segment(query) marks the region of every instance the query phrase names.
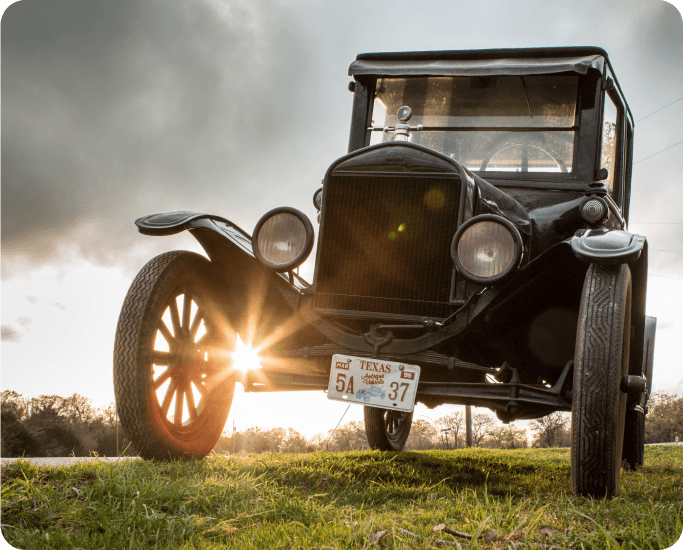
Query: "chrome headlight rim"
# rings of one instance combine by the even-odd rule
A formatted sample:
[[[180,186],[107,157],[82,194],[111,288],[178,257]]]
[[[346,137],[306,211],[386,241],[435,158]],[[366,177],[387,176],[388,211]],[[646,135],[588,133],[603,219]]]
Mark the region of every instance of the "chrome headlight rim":
[[[266,212],[259,220],[254,229],[252,237],[252,248],[254,255],[259,262],[269,269],[279,273],[291,271],[305,262],[313,249],[314,239],[314,232],[312,224],[306,215],[297,209],[292,207],[279,207]],[[264,224],[271,218],[278,214],[291,214],[298,218],[303,224],[305,231],[305,244],[300,253],[292,260],[285,264],[275,264],[265,259],[258,247],[258,236]]]
[[[524,247],[522,239],[518,229],[512,222],[500,216],[493,214],[482,214],[469,219],[460,226],[454,236],[451,245],[451,258],[456,269],[464,278],[473,283],[488,286],[499,283],[507,279],[516,272],[521,262]],[[486,221],[496,223],[501,225],[507,229],[513,239],[514,251],[513,258],[509,266],[502,272],[497,275],[490,277],[480,277],[469,272],[462,264],[457,253],[460,240],[466,231],[476,224]]]

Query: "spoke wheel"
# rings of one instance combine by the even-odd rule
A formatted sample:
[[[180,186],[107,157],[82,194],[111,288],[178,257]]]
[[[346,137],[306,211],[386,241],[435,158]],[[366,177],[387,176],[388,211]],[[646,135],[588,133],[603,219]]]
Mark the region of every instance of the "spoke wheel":
[[[631,277],[628,265],[600,265],[594,264],[589,267],[585,280],[580,308],[576,344],[572,410],[571,469],[572,488],[575,494],[594,497],[611,497],[618,494],[626,413],[626,394],[621,391],[621,378],[629,372],[631,297]]]
[[[235,340],[228,323],[222,321],[214,292],[211,263],[199,255],[187,252],[172,252],[155,257],[140,272],[132,284],[123,306],[117,329],[114,358],[114,376],[117,407],[123,427],[142,457],[159,459],[178,458],[201,458],[211,450],[220,436],[229,412],[234,389],[230,359]]]
[[[413,412],[405,412],[382,409],[374,407],[364,406],[364,420],[367,439],[369,444],[372,449],[387,451],[401,451],[404,447],[410,432],[413,416]]]

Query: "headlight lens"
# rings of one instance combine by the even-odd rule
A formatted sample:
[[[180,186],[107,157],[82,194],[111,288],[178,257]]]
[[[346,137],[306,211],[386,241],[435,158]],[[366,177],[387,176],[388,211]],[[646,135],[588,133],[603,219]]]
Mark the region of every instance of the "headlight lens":
[[[460,228],[454,238],[451,250],[453,260],[459,272],[468,279],[474,282],[488,284],[499,281],[512,273],[519,264],[522,252],[522,243],[518,230],[508,221],[498,216],[488,215],[483,215],[471,219]]]
[[[302,264],[310,254],[313,244],[313,231],[312,224],[302,212],[292,208],[282,207],[269,212],[260,219],[255,228],[252,240],[254,254],[265,266],[280,272],[290,270]]]

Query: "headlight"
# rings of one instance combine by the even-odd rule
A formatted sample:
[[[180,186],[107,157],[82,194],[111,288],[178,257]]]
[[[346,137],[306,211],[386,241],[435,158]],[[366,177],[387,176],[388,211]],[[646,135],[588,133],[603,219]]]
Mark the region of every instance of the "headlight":
[[[475,283],[489,285],[501,281],[513,273],[518,266],[522,256],[523,246],[520,234],[516,227],[509,221],[499,216],[493,215],[481,215],[473,218],[464,223],[455,234],[451,246],[451,256],[457,270],[467,279]]]
[[[252,245],[255,256],[265,266],[278,272],[289,271],[302,264],[307,258],[312,250],[314,237],[312,224],[305,214],[293,208],[287,207],[281,207],[270,211],[261,218],[254,229],[252,240]]]

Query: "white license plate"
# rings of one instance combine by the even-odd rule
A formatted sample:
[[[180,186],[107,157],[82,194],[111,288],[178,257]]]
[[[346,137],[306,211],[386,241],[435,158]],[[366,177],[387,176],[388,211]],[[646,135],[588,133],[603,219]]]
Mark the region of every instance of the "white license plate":
[[[381,408],[409,412],[413,410],[420,371],[420,367],[399,362],[357,357],[345,355],[333,355],[327,395],[329,399],[351,402]]]

